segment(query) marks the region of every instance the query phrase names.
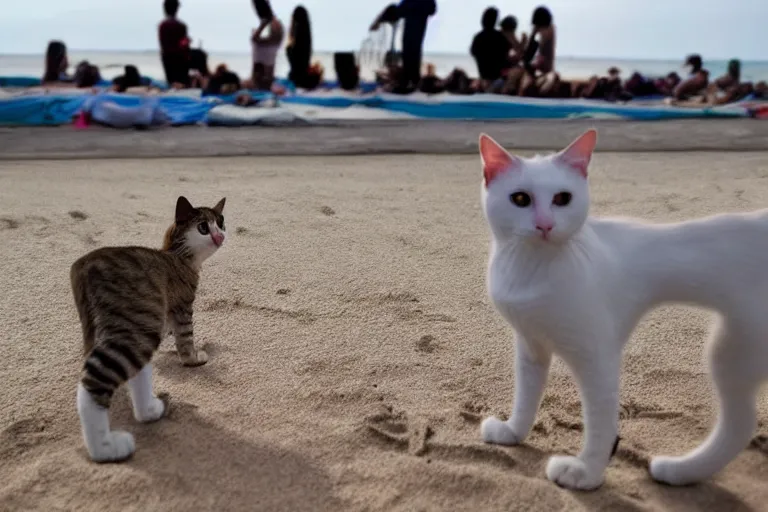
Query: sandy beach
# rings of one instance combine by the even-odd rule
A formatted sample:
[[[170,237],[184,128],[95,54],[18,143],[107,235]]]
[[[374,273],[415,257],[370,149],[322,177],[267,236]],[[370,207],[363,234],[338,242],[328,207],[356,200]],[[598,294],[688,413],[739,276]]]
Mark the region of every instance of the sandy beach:
[[[759,406],[760,429],[751,447],[713,480],[687,489],[654,484],[645,470],[650,455],[683,453],[700,443],[712,426],[714,401],[701,354],[711,315],[679,307],[658,309],[641,323],[627,351],[622,379],[621,445],[609,468],[605,486],[594,493],[570,493],[545,480],[544,468],[549,455],[578,452],[582,431],[579,400],[572,378],[559,360],[555,364],[533,434],[523,447],[484,446],[479,437],[479,420],[490,414],[509,414],[513,392],[513,333],[489,304],[485,288],[488,235],[480,207],[480,169],[477,155],[397,155],[132,159],[100,159],[92,153],[87,160],[0,160],[1,297],[0,336],[0,510],[261,511],[572,510],[766,510],[768,495],[768,396],[762,394]],[[209,206],[227,196],[228,243],[205,266],[195,311],[196,338],[212,357],[203,368],[181,368],[169,339],[155,357],[155,390],[171,393],[172,415],[151,426],[134,422],[126,390],[118,392],[111,413],[113,426],[135,433],[138,449],[132,461],[116,466],[88,462],[75,409],[75,389],[81,363],[81,336],[67,276],[73,260],[100,246],[123,244],[159,245],[179,194]],[[746,211],[768,205],[768,152],[607,153],[602,145],[592,167],[593,215],[631,215],[654,221],[673,221],[725,211]],[[1,138],[3,158],[57,157],[71,148],[51,134],[36,139],[11,130]],[[249,143],[243,131],[229,131],[237,140],[235,147]],[[454,147],[468,143],[448,133]],[[714,122],[710,138],[723,133]],[[253,144],[266,145],[253,130]],[[143,145],[132,139],[138,155]]]

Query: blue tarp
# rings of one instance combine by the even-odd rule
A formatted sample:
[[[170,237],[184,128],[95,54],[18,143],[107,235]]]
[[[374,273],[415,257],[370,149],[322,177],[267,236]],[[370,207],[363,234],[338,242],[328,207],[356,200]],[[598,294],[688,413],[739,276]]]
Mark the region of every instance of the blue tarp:
[[[33,126],[56,125],[67,124],[71,122],[74,115],[80,110],[88,95],[47,94],[47,95],[22,96],[8,99],[0,99],[0,125]],[[161,96],[159,100],[161,107],[169,116],[172,123],[177,125],[194,124],[202,121],[207,113],[217,103],[209,100],[174,96]],[[136,95],[116,94],[105,94],[106,98],[122,106],[129,107],[139,105],[141,97]]]
[[[318,93],[316,94],[289,96],[279,99],[284,103],[341,108],[356,106],[408,114],[417,118],[432,119],[474,120],[535,119],[563,119],[583,117],[637,120],[652,120],[748,116],[747,109],[736,105],[722,107],[686,108],[661,105],[615,104],[594,100],[532,99],[490,95],[458,96],[445,95],[431,96],[422,95],[400,96],[389,94],[357,95],[338,93]],[[23,95],[0,99],[0,125],[33,126],[68,124],[79,110],[89,93],[78,94],[71,91],[36,95]],[[203,123],[209,110],[219,104],[234,103],[235,95],[192,98],[178,95],[159,95],[159,104],[175,125]],[[121,106],[129,107],[138,105],[143,96],[126,94],[106,93],[105,97]],[[256,92],[250,94],[260,99],[270,95]]]
[[[353,106],[363,106],[408,114],[416,117],[430,119],[496,120],[513,119],[562,119],[578,117],[609,117],[634,120],[653,120],[714,117],[746,117],[744,109],[731,107],[719,108],[686,108],[663,105],[649,105],[617,104],[596,100],[562,99],[537,99],[492,95],[454,96],[448,95],[428,96],[422,95],[401,96],[389,94],[377,94],[368,96],[334,95],[309,95],[288,97],[280,100],[289,103],[341,108]]]

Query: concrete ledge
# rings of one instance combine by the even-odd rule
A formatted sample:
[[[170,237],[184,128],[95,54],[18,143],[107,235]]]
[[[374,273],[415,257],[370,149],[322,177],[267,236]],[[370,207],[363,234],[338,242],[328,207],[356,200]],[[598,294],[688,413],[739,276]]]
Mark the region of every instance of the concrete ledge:
[[[66,127],[42,127],[0,128],[0,160],[116,158],[163,158],[170,157],[338,155],[430,153],[437,154],[465,154],[477,152],[478,133],[485,131],[510,149],[549,150],[562,148],[586,128],[596,127],[599,131],[598,151],[610,152],[683,151],[768,151],[768,123],[749,119],[723,119],[652,122],[569,120],[554,120],[487,122],[405,121],[336,123],[322,126],[280,127],[211,128],[198,126],[161,129],[152,131],[116,130],[96,127],[81,131]]]

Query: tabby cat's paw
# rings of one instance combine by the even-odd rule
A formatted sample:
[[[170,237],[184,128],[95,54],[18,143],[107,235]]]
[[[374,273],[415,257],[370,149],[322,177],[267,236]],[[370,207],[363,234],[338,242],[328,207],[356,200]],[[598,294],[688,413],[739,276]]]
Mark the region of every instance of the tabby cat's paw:
[[[507,422],[502,421],[495,417],[489,417],[484,420],[481,425],[481,435],[484,442],[493,444],[508,445],[510,446],[519,444],[523,441],[523,437],[516,434]]]
[[[134,411],[134,415],[136,420],[143,423],[150,423],[158,420],[167,415],[169,408],[169,396],[166,394],[161,394],[157,397],[153,397],[147,406],[141,411]]]
[[[120,462],[126,460],[131,457],[135,450],[135,442],[133,437],[130,433],[123,431],[111,431],[105,435],[103,439],[94,449],[90,455],[92,460],[96,462]]]
[[[604,476],[603,471],[597,471],[588,467],[582,460],[577,457],[569,456],[554,456],[549,459],[546,469],[547,478],[551,481],[562,487],[575,490],[593,490],[601,486],[604,480]]]
[[[181,361],[184,366],[200,366],[206,364],[208,360],[208,356],[206,352],[202,350],[197,350],[195,355],[187,357],[182,357]]]

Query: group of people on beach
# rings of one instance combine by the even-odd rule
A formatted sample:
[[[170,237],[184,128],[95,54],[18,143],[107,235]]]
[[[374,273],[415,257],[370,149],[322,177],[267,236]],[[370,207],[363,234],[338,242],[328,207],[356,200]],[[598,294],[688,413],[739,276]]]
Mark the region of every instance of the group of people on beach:
[[[622,82],[620,69],[611,67],[605,76],[593,76],[586,80],[565,80],[556,71],[556,28],[551,10],[544,6],[537,7],[532,14],[530,33],[518,33],[518,19],[510,14],[501,19],[498,8],[488,7],[481,16],[481,29],[472,40],[470,52],[476,63],[478,76],[472,79],[465,70],[457,68],[444,77],[438,77],[432,64],[426,64],[422,73],[423,44],[429,19],[437,13],[436,0],[400,0],[399,4],[390,4],[376,17],[369,30],[375,31],[385,24],[403,23],[401,53],[388,52],[381,69],[375,73],[379,89],[388,92],[406,94],[416,91],[431,94],[446,92],[456,94],[489,93],[533,97],[605,99],[611,101],[627,101],[637,97],[662,96],[679,103],[687,102],[721,104],[739,100],[750,95],[768,97],[768,87],[765,82],[754,84],[741,81],[741,63],[735,59],[730,62],[726,74],[711,81],[700,55],[690,55],[686,61],[691,73],[685,78],[673,72],[664,77],[650,78],[636,72]],[[168,85],[175,89],[198,88],[209,94],[226,94],[244,90],[260,90],[283,94],[284,88],[275,84],[275,63],[284,41],[289,68],[288,78],[298,89],[313,90],[322,83],[325,71],[320,63],[312,61],[312,30],[308,11],[302,4],[294,8],[287,32],[267,0],[251,0],[260,23],[251,33],[252,67],[250,76],[243,80],[223,63],[209,72],[207,53],[201,48],[193,48],[187,25],[178,18],[179,0],[163,0],[165,18],[158,26],[160,56]],[[68,74],[69,65],[65,44],[60,41],[51,41],[46,54],[43,84],[92,87],[102,80],[98,68],[85,61],[78,64],[73,75]],[[113,80],[112,89],[119,92],[150,85],[135,66],[128,65],[123,74]],[[342,87],[353,90],[359,83],[359,69],[352,53],[349,60],[337,60],[337,70]],[[338,69],[338,62],[346,62],[347,71]]]
[[[664,96],[675,102],[690,102],[721,104],[739,100],[751,95],[767,97],[768,87],[765,82],[754,84],[741,81],[741,62],[736,59],[730,60],[726,74],[710,82],[708,72],[703,66],[701,55],[690,55],[684,64],[690,68],[690,76],[683,78],[673,71],[664,77],[648,78],[635,71],[625,82],[621,78],[621,71],[614,66],[609,69],[606,76],[593,76],[586,80],[563,80],[555,68],[556,31],[551,11],[542,5],[534,10],[530,35],[517,33],[518,22],[516,16],[505,16],[499,24],[499,11],[494,7],[486,8],[481,19],[481,31],[474,37],[470,51],[475,60],[479,75],[477,79],[469,79],[464,70],[456,69],[444,80],[437,79],[429,69],[419,88],[422,92],[431,93],[445,91],[460,94],[489,93],[534,97],[602,99],[610,101],[627,101],[637,97]]]
[[[167,84],[172,89],[201,88],[208,94],[225,94],[243,90],[273,90],[277,56],[286,38],[285,27],[266,0],[252,0],[260,22],[251,34],[252,68],[250,77],[242,79],[224,64],[220,64],[211,73],[208,63],[208,54],[201,48],[194,48],[186,24],[178,18],[180,0],[164,0],[163,7],[165,18],[158,26],[158,37],[161,59]],[[312,90],[322,82],[324,70],[318,62],[311,63],[312,53],[312,36],[309,14],[306,8],[300,5],[294,9],[287,35],[286,53],[290,66],[288,77],[297,87]],[[50,41],[46,52],[44,73],[42,83],[47,86],[67,86],[90,88],[102,81],[99,69],[87,61],[80,62],[76,67],[74,74],[68,74],[69,64],[66,45],[61,41]],[[151,86],[149,80],[143,77],[135,66],[127,65],[124,73],[113,80],[111,88],[119,93],[132,88]]]

